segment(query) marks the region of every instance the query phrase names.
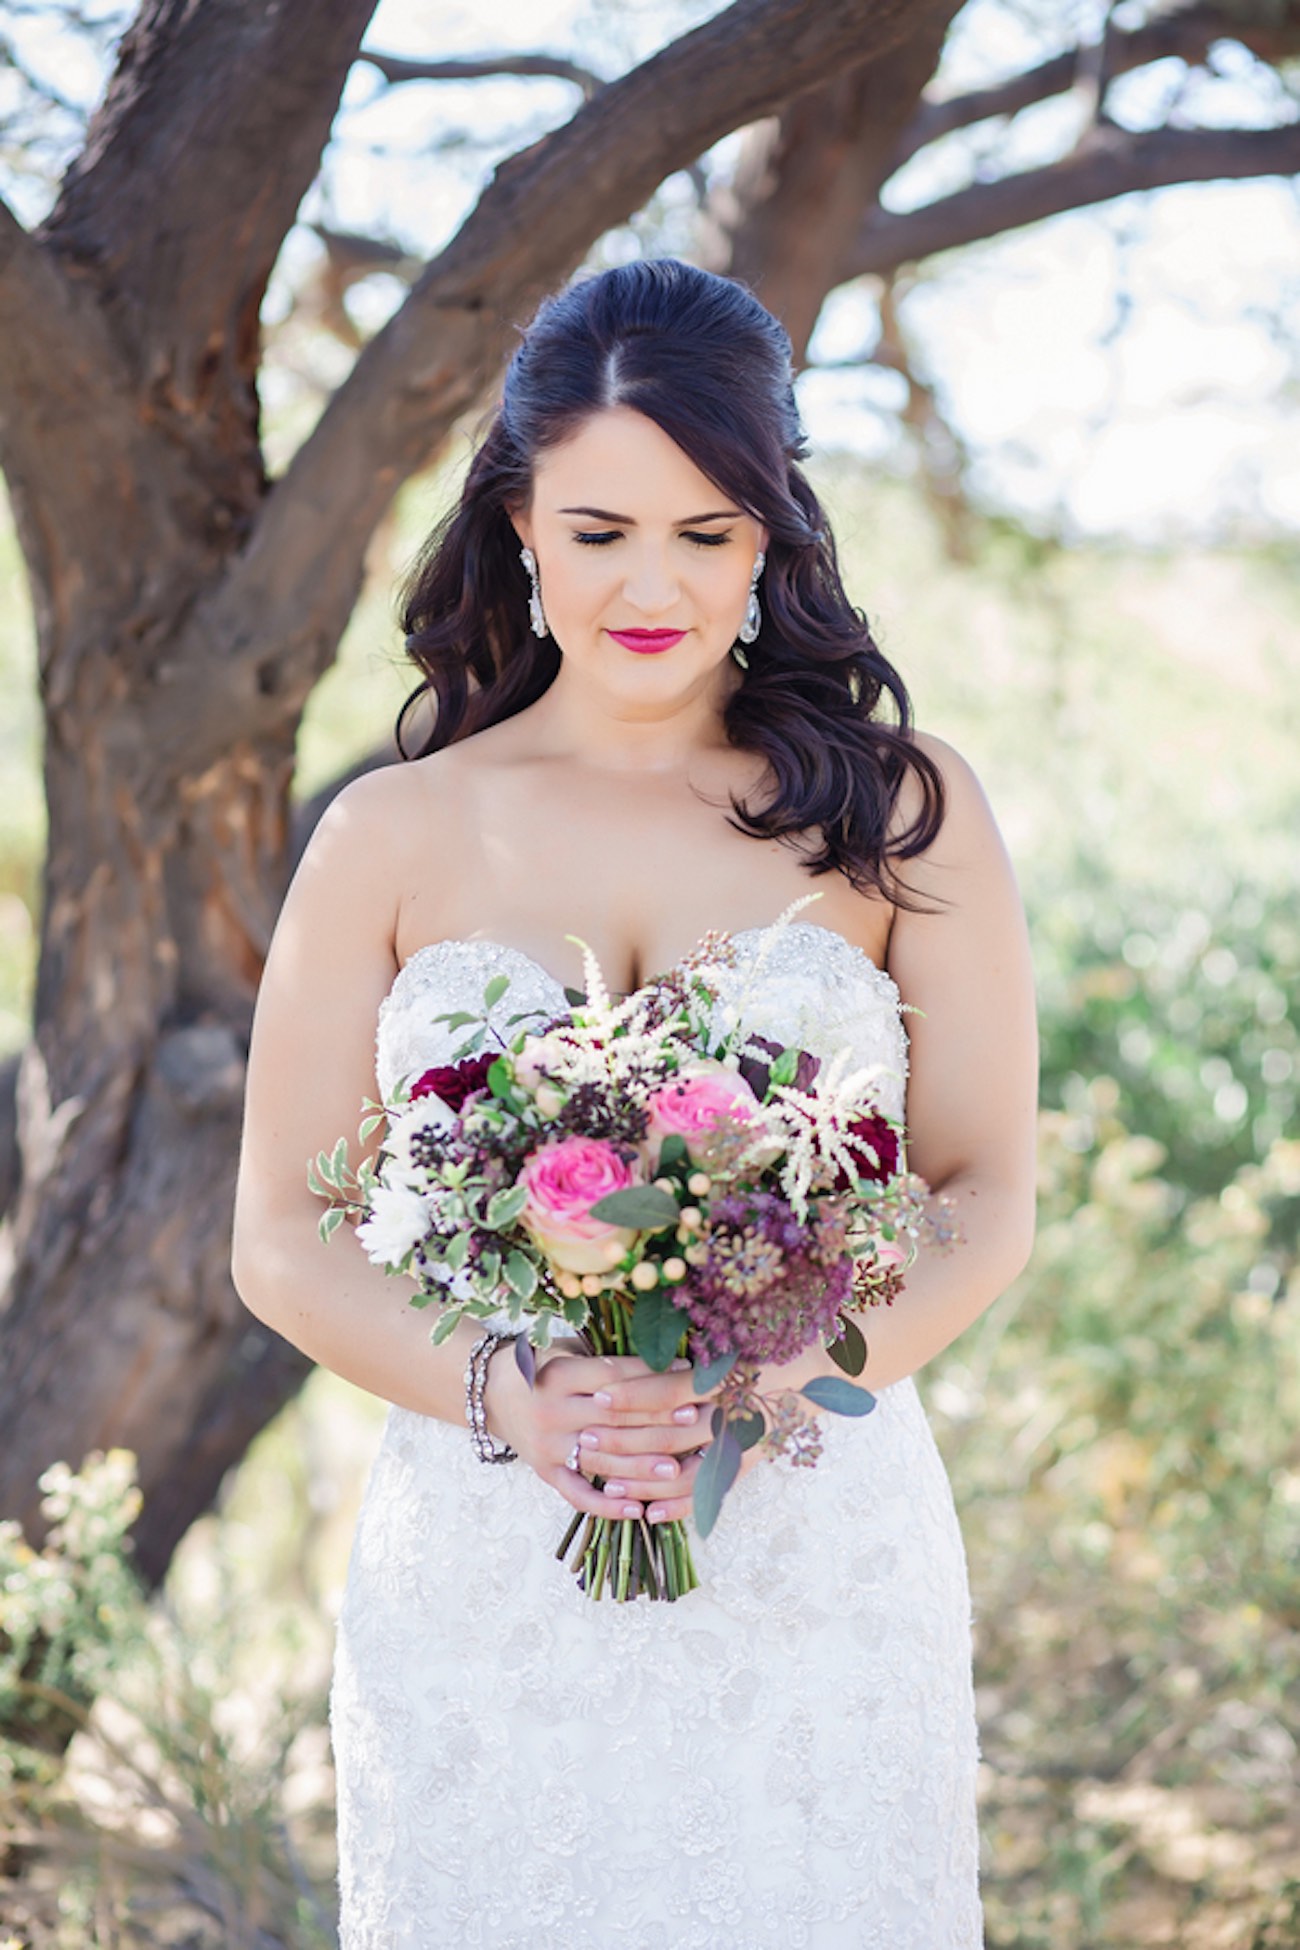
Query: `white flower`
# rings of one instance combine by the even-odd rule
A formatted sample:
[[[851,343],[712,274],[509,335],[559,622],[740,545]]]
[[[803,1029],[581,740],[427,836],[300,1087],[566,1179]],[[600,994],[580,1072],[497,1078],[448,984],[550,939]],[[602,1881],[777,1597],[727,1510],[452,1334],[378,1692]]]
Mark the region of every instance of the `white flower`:
[[[414,1140],[425,1133],[440,1133],[454,1128],[458,1120],[456,1115],[443,1100],[432,1094],[421,1099],[400,1114],[391,1114],[382,1147],[387,1156],[383,1169],[384,1183],[416,1191],[423,1187],[428,1177],[427,1167],[417,1166],[413,1161],[411,1147]]]
[[[372,1189],[370,1214],[356,1227],[356,1234],[372,1263],[397,1269],[411,1250],[431,1230],[432,1200],[414,1191],[408,1185],[379,1182]]]

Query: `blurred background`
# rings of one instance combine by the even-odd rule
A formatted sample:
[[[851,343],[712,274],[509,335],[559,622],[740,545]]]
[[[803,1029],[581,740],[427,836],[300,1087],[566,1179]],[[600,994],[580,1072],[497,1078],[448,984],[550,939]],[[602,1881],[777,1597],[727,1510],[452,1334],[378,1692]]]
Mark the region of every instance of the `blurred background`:
[[[1300,812],[1300,370],[1300,209],[1296,194],[1300,14],[1283,5],[1126,6],[971,0],[953,14],[914,116],[861,236],[862,270],[817,293],[798,388],[851,591],[910,688],[917,717],[974,763],[1008,839],[1028,908],[1038,977],[1043,1053],[1039,1242],[1025,1275],[920,1381],[962,1512],[975,1602],[986,1927],[995,1950],[1278,1950],[1300,1943],[1300,1272],[1300,907],[1296,892]],[[72,1454],[45,1481],[47,1531],[0,1525],[0,1947],[332,1943],[332,1782],[323,1714],[334,1618],[382,1404],[319,1371],[268,1421],[144,1589],[122,1539],[139,1511],[132,1441]],[[261,304],[260,439],[270,481],[282,478],[362,353],[465,224],[495,167],[569,121],[584,100],[718,14],[717,7],[538,0],[526,11],[380,0],[365,39],[389,61],[352,64],[320,167],[285,236]],[[490,385],[403,483],[367,541],[360,594],[293,731],[297,809],[383,746],[407,689],[393,591],[463,469]],[[0,507],[0,1050],[17,1055],[32,1034],[47,835],[36,611],[15,526]],[[46,220],[115,64],[125,9],[51,3],[0,6],[0,191],[31,233]],[[668,251],[716,262],[718,215],[754,160],[753,126],[715,142],[585,250],[590,265]],[[906,257],[888,263],[877,240],[911,217]],[[1069,173],[1104,151],[1109,195]],[[1142,145],[1172,135],[1182,180]],[[448,72],[406,79],[399,64],[436,58]],[[499,71],[543,51],[552,71]]]

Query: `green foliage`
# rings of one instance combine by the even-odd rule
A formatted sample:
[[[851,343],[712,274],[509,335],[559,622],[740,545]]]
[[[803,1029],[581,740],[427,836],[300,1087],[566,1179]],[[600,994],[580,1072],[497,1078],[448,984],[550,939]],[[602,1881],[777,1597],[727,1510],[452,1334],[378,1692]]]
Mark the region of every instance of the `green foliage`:
[[[12,1523],[0,1526],[0,1792],[6,1828],[23,1836],[21,1885],[10,1885],[0,1851],[0,1914],[23,1925],[22,1942],[41,1950],[82,1950],[112,1916],[116,1947],[145,1950],[157,1943],[158,1910],[195,1950],[256,1941],[294,1950],[321,1950],[332,1941],[329,1857],[310,1874],[291,1831],[284,1790],[295,1774],[295,1751],[320,1744],[325,1701],[318,1685],[295,1686],[287,1659],[277,1663],[275,1693],[258,1707],[234,1689],[246,1676],[248,1630],[220,1564],[206,1605],[151,1602],[133,1570],[126,1533],[140,1510],[133,1455],[119,1450],[88,1457],[79,1472],[58,1463],[42,1479],[48,1540],[35,1552]]]

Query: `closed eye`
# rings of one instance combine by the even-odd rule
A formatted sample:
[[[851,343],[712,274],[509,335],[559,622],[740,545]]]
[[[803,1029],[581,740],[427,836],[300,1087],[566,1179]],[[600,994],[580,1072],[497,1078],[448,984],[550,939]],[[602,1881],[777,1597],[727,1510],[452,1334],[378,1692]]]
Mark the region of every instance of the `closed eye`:
[[[602,547],[621,539],[620,531],[575,531],[574,540],[582,545]],[[733,538],[728,534],[706,534],[684,530],[682,538],[699,547],[714,548],[726,545]]]

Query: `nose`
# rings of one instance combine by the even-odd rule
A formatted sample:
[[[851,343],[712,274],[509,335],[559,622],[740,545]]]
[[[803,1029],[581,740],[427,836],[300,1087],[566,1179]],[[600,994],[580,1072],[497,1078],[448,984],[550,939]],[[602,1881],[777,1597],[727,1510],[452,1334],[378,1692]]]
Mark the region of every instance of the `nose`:
[[[666,613],[679,601],[680,589],[677,574],[665,551],[655,547],[645,546],[636,551],[635,558],[630,560],[624,586],[624,597],[628,604],[646,617],[655,617]]]

